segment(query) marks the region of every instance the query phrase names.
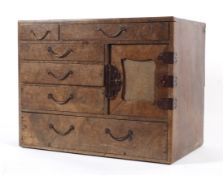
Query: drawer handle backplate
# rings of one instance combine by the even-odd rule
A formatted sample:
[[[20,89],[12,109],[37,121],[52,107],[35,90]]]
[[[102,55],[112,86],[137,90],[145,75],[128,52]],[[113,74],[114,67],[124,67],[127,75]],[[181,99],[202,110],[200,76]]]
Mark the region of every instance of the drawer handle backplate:
[[[54,51],[52,47],[48,47],[48,53],[49,53],[54,56],[58,58],[65,58],[66,57],[74,51],[71,49],[69,49],[62,54],[59,54]]]
[[[53,124],[50,123],[49,126],[49,128],[53,130],[55,133],[59,135],[64,136],[68,135],[71,131],[75,129],[76,128],[72,125],[70,125],[69,129],[67,131],[63,132],[59,131],[55,128]]]
[[[105,66],[105,70],[104,68],[105,76],[104,74],[105,78],[105,83],[106,91],[105,96],[109,99],[114,99],[117,95],[118,93],[121,89],[121,87],[123,83],[121,79],[121,75],[119,71],[114,65],[108,64],[106,65]]]
[[[101,32],[106,36],[109,38],[115,38],[119,36],[122,32],[126,32],[127,30],[128,29],[124,26],[120,25],[118,31],[112,34],[109,34],[104,31],[101,27],[97,27],[96,30]]]
[[[73,99],[73,95],[71,94],[66,100],[62,101],[60,101],[56,100],[54,96],[52,96],[54,95],[50,93],[49,95],[48,93],[48,99],[51,99],[55,102],[60,105],[63,105],[67,103],[72,99]]]
[[[67,73],[62,76],[60,76],[60,77],[55,75],[53,72],[49,71],[48,70],[48,75],[49,75],[55,78],[56,79],[61,81],[64,80],[69,77],[69,75],[73,74],[73,72],[72,71],[68,71]]]
[[[40,41],[45,39],[48,35],[50,32],[48,29],[42,37],[38,37],[34,31],[33,30],[29,31],[32,33],[36,40],[40,40]]]
[[[128,130],[128,132],[126,136],[116,137],[112,135],[114,134],[112,134],[110,129],[109,128],[105,128],[105,133],[107,134],[113,139],[117,141],[124,141],[128,139],[130,142],[132,140],[133,132],[132,130]]]

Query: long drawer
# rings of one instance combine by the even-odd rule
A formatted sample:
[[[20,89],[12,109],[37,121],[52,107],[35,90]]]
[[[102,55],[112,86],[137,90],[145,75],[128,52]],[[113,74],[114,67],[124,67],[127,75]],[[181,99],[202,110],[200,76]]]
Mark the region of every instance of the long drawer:
[[[87,118],[83,117],[66,116],[42,114],[26,113],[22,113],[21,120],[22,120],[21,133],[21,143],[23,146],[43,148],[51,149],[64,150],[71,152],[79,151],[97,153],[102,153],[105,155],[121,155],[124,157],[134,157],[139,160],[148,160],[152,159],[159,160],[167,160],[167,124],[160,122],[144,122],[130,121],[111,119]]]
[[[104,82],[104,67],[103,65],[95,64],[72,64],[50,63],[41,63],[23,62],[20,66],[20,73],[21,81],[22,83],[51,84],[55,84],[76,85],[99,86],[103,86]]]
[[[168,40],[169,38],[169,27],[168,22],[154,22],[152,23],[127,23],[105,24],[87,24],[69,23],[65,23],[61,24],[60,33],[61,31],[61,39],[64,40],[74,40],[89,39],[87,40],[93,39],[97,39],[102,40],[106,39],[129,40]]]
[[[95,113],[103,114],[105,105],[104,88],[102,87],[92,87],[76,86],[46,85],[48,86],[26,85],[21,86],[21,105],[22,109],[31,110],[46,110],[53,111],[72,112]]]
[[[42,44],[32,43],[34,44],[28,43],[20,43],[20,55],[19,55],[21,60],[27,60],[48,61],[73,61],[94,62],[99,62],[103,63],[104,61],[104,48],[103,44],[97,43],[80,42],[78,43],[62,43],[56,44],[50,43],[46,44],[40,43]]]

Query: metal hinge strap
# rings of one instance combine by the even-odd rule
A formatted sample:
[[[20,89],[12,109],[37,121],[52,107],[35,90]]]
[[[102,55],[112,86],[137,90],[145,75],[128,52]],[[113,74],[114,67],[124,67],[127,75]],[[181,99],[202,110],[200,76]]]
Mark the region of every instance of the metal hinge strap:
[[[167,64],[173,64],[177,62],[177,54],[173,52],[164,52],[160,54],[158,58],[158,59],[162,61],[162,63]]]
[[[172,110],[176,108],[177,104],[177,100],[173,98],[162,98],[158,100],[157,103],[158,107],[165,110]]]
[[[160,82],[160,86],[163,87],[172,88],[176,86],[177,84],[177,77],[176,77],[172,75],[163,75],[162,77],[161,75]]]

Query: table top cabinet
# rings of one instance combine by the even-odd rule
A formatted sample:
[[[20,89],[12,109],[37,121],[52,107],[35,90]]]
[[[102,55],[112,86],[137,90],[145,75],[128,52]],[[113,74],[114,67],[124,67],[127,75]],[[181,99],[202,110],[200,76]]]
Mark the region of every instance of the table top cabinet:
[[[145,18],[100,19],[78,20],[25,21],[19,21],[18,25],[19,33],[19,85],[20,111],[19,115],[20,127],[20,145],[24,147],[85,154],[170,164],[202,145],[203,139],[204,93],[204,60],[205,38],[205,24],[173,17],[149,17]]]

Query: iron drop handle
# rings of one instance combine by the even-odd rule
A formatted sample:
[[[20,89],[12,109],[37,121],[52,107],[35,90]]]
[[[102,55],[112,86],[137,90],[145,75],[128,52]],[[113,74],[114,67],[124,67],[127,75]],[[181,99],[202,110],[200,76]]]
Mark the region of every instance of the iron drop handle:
[[[29,32],[33,34],[32,35],[36,38],[35,39],[40,41],[45,39],[48,35],[50,32],[48,29],[43,36],[39,37],[38,38],[37,34],[32,30]]]
[[[60,76],[60,77],[55,75],[53,72],[49,71],[47,72],[48,74],[49,75],[60,81],[67,79],[69,76],[73,74],[73,71],[68,71],[64,76]]]
[[[57,130],[51,122],[48,126],[49,126],[49,129],[52,129],[55,133],[59,135],[64,136],[68,135],[68,134],[72,132],[70,131],[72,131],[76,128],[72,125],[70,125],[69,129],[67,131],[63,132]]]
[[[118,31],[112,34],[109,34],[104,31],[101,27],[97,27],[96,30],[101,32],[106,36],[109,38],[115,38],[119,36],[119,34],[120,36],[122,32],[126,32],[127,30],[128,29],[124,26],[120,25]]]
[[[73,94],[70,94],[70,95],[67,99],[63,101],[59,101],[56,99],[55,98],[53,95],[54,94],[49,93],[51,94],[48,94],[48,99],[50,99],[54,101],[56,103],[60,105],[63,105],[67,103],[72,99],[73,99]]]
[[[128,130],[128,131],[127,135],[119,137],[112,136],[114,135],[112,134],[110,129],[109,128],[105,128],[105,133],[107,134],[113,139],[117,141],[124,141],[128,139],[130,142],[132,140],[133,132],[132,130]]]
[[[52,47],[48,47],[48,53],[49,53],[54,56],[58,58],[64,58],[71,54],[73,51],[72,49],[68,49],[68,50],[61,54],[56,53],[53,49]]]

